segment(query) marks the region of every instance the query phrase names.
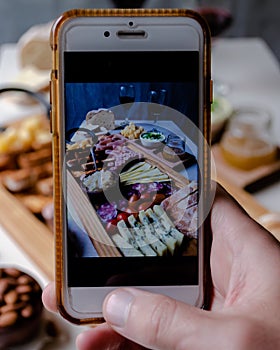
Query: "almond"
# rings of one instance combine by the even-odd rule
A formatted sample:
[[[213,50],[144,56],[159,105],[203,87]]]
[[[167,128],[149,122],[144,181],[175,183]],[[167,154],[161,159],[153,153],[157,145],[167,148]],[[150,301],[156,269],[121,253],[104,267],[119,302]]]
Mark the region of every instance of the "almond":
[[[4,295],[4,301],[8,304],[14,304],[18,298],[18,293],[14,290],[9,291],[7,294]]]
[[[13,311],[12,311],[5,313],[0,316],[0,327],[6,327],[14,325],[17,320],[18,316],[17,312]]]

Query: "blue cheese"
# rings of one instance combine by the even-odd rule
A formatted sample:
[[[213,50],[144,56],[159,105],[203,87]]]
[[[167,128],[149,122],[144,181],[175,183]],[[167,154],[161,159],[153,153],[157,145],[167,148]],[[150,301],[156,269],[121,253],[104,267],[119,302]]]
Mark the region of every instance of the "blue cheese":
[[[132,235],[131,231],[127,226],[124,220],[120,220],[117,224],[117,227],[122,238],[126,241],[136,249],[138,249],[139,248],[134,236]]]
[[[118,248],[123,254],[124,256],[129,257],[143,256],[143,254],[137,249],[136,249],[131,245],[119,234],[116,234],[112,236],[112,239]]]
[[[173,223],[164,210],[161,206],[157,205],[156,204],[153,208],[153,210],[156,214],[160,221],[164,227],[168,232],[171,236],[175,238],[177,242],[177,246],[180,247],[182,243],[184,238],[184,234],[180,232],[180,231],[176,229]]]
[[[176,240],[175,238],[170,235],[169,236],[169,232],[165,230],[165,229],[154,212],[153,213],[152,209],[148,209],[146,212],[148,216],[153,220],[152,225],[154,228],[156,236],[166,245],[169,251],[173,256],[175,251],[177,241]]]
[[[156,256],[157,254],[152,248],[146,240],[144,231],[139,227],[138,228],[138,224],[134,216],[132,215],[131,214],[128,218],[128,220],[132,228],[132,232],[134,233],[134,237],[138,245],[140,250],[142,251],[144,255],[149,256]]]
[[[142,225],[142,230],[144,231],[146,240],[152,247],[157,253],[157,255],[162,256],[166,256],[168,251],[167,246],[157,237],[152,225],[149,221],[149,220],[144,211],[140,211],[139,214],[139,219]]]

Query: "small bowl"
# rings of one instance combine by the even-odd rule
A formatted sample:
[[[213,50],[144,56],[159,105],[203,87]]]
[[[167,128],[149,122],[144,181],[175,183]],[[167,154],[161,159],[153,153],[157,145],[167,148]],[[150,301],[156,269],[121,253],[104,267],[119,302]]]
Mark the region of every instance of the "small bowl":
[[[0,295],[1,299],[0,306],[0,349],[6,349],[19,344],[24,344],[32,340],[38,332],[43,318],[43,310],[44,310],[41,298],[42,290],[41,283],[36,280],[26,269],[12,265],[0,264]]]
[[[165,135],[160,132],[156,131],[147,131],[149,132],[145,132],[140,135],[140,140],[143,146],[149,148],[156,148],[162,145],[162,144],[165,140]]]

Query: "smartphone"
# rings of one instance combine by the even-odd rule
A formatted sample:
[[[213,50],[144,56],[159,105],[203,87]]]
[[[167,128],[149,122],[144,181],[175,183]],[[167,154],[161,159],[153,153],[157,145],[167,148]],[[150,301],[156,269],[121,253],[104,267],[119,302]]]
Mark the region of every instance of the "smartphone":
[[[207,306],[209,273],[209,245],[210,233],[207,227],[207,206],[210,178],[210,166],[209,149],[211,88],[210,65],[210,34],[207,26],[199,15],[189,10],[172,9],[80,10],[65,12],[55,23],[52,30],[51,43],[53,54],[53,67],[51,75],[51,90],[54,178],[56,250],[56,283],[58,308],[64,317],[77,324],[102,322],[102,304],[106,295],[118,286],[131,286],[166,295],[198,307]]]

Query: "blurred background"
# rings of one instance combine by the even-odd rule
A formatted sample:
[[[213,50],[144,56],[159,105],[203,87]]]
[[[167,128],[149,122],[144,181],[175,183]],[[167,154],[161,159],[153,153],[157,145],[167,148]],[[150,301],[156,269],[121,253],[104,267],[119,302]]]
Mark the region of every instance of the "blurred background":
[[[0,45],[9,42],[16,42],[25,31],[33,25],[51,21],[64,11],[71,8],[80,7],[88,8],[97,7],[166,7],[195,7],[205,2],[197,0],[148,0],[144,1],[140,0],[75,0],[50,0],[46,1],[30,0],[14,0],[12,1],[0,0]],[[232,0],[227,2],[230,4],[233,21],[231,26],[223,35],[232,37],[253,36],[263,38],[268,44],[274,52],[279,60],[280,58],[280,45],[279,34],[280,26],[279,15],[280,7],[279,0],[245,0]],[[215,0],[217,6],[220,2],[223,6],[224,0]],[[209,4],[213,4],[213,1],[208,1]]]
[[[49,116],[49,85],[51,65],[51,53],[49,38],[52,23],[65,11],[74,8],[188,8],[198,10],[207,20],[213,37],[212,54],[212,77],[214,84],[214,98],[211,110],[211,142],[213,177],[229,191],[253,218],[268,229],[280,240],[280,101],[279,97],[280,85],[280,0],[47,0],[0,0],[0,243],[0,265],[21,266],[29,270],[44,285],[54,278],[54,254],[52,156]],[[46,314],[46,322],[50,322],[57,331],[50,336],[43,324],[41,332],[34,334],[33,343],[19,349],[32,349],[75,350],[75,338],[81,329],[63,321],[58,316]],[[158,119],[158,127],[162,123],[169,121]],[[135,93],[126,97],[135,98]],[[40,170],[38,175],[38,161]]]

